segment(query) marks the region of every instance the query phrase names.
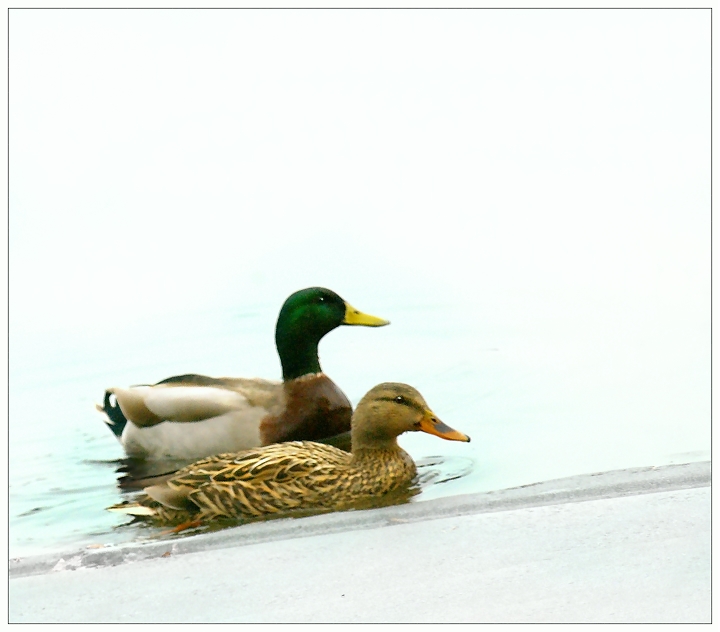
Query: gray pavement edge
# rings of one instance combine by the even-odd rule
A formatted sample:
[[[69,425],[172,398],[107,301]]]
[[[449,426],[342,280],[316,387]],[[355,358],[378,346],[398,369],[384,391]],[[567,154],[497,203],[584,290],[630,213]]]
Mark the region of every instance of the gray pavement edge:
[[[386,525],[430,520],[470,514],[505,511],[523,508],[711,486],[711,461],[684,464],[635,468],[580,475],[484,493],[468,494],[375,509],[332,513],[299,518],[288,518],[247,524],[210,533],[110,546],[100,549],[86,549],[21,558],[10,558],[9,563],[10,578],[83,568],[110,566],[171,555],[241,546],[263,542],[299,538],[323,534],[375,528]]]

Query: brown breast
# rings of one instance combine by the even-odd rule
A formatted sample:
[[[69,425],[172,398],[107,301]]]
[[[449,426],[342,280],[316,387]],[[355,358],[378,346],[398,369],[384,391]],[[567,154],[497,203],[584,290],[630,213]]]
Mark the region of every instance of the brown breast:
[[[319,373],[284,382],[285,408],[280,414],[266,416],[260,424],[260,433],[262,445],[295,440],[318,440],[349,431],[352,412],[351,404],[343,392],[324,373]]]

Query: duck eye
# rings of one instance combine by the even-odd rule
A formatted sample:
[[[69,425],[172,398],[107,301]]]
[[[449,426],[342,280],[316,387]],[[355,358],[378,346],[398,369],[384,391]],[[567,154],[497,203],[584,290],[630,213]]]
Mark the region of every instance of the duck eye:
[[[319,303],[323,303],[325,302],[325,298],[324,296],[320,296],[317,298],[317,302]]]
[[[394,400],[396,403],[403,404],[405,403],[405,399],[404,397],[399,395],[400,396],[395,397]]]

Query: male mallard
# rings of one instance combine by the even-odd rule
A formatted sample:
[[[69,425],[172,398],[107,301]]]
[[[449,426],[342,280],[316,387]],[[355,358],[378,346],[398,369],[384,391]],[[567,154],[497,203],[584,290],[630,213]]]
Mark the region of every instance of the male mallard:
[[[317,346],[324,335],[341,325],[360,325],[376,327],[390,324],[387,320],[359,312],[329,289],[315,287],[301,290],[291,295],[281,308],[276,327],[276,344],[282,366],[283,382],[241,378],[215,378],[193,374],[171,377],[153,385],[107,389],[103,406],[96,406],[109,417],[106,422],[131,458],[193,460],[222,452],[236,451],[283,441],[306,439],[318,440],[349,432],[352,409],[348,398],[320,369]]]
[[[108,510],[139,516],[151,517],[162,523],[183,523],[183,527],[218,518],[249,518],[295,510],[320,509],[339,509],[352,506],[366,499],[382,496],[408,485],[416,474],[416,468],[411,456],[399,447],[396,437],[407,431],[423,431],[449,440],[470,441],[469,437],[447,426],[436,417],[417,390],[405,384],[383,383],[370,390],[362,399],[352,417],[352,453],[320,443],[305,441],[282,443],[240,452],[218,455],[196,462],[167,477],[164,482],[145,488],[145,494],[135,501],[112,506]]]

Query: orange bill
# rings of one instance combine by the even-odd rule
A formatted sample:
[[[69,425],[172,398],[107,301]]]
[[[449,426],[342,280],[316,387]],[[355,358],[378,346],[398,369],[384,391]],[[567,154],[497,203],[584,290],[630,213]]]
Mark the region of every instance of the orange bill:
[[[435,435],[447,440],[470,442],[470,437],[444,424],[432,411],[428,410],[420,423],[420,430],[429,434]]]

